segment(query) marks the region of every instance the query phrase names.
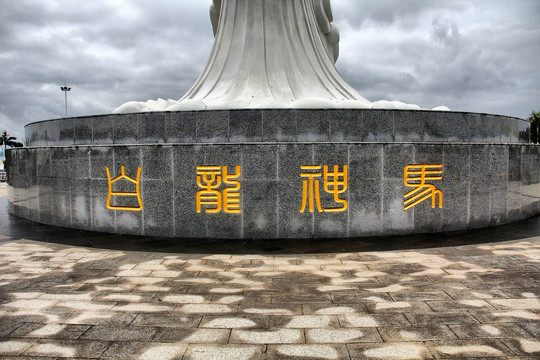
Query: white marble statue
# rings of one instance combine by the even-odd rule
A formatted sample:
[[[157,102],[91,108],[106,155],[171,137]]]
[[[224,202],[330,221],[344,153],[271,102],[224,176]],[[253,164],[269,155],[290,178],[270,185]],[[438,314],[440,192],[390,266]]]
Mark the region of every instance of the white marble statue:
[[[346,100],[354,100],[364,107],[369,107],[369,102],[358,94],[339,74],[334,65],[338,55],[339,34],[337,28],[331,23],[332,17],[329,0],[214,0],[210,12],[216,40],[206,68],[191,90],[180,101],[201,101],[209,108],[286,108],[304,104],[311,107],[319,104],[327,106]]]
[[[142,102],[129,102],[115,109],[116,113],[138,112],[142,111],[271,108],[407,108],[419,109],[419,106],[387,101],[371,103],[356,92],[340,75],[334,65],[339,53],[339,31],[333,23],[330,0],[214,0],[209,11],[215,37],[215,42],[206,67],[194,85],[179,101],[165,100]]]

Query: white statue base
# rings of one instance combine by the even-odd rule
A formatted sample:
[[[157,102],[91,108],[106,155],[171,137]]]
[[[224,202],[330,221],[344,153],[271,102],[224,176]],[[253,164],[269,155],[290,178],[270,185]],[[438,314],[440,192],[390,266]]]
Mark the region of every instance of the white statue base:
[[[179,100],[150,100],[146,102],[127,102],[113,111],[117,113],[156,111],[203,110],[246,109],[263,108],[267,109],[284,108],[315,109],[335,108],[352,109],[380,108],[395,109],[420,109],[420,107],[396,101],[381,101],[372,103],[361,96],[341,77],[334,65],[338,57],[339,31],[333,23],[329,0],[214,0],[210,12],[216,39],[206,67],[192,88]],[[446,108],[435,108],[442,111]]]

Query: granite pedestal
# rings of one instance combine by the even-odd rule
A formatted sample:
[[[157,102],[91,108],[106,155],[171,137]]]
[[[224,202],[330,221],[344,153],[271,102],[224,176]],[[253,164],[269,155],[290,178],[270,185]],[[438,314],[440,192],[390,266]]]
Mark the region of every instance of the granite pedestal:
[[[469,229],[508,224],[540,214],[540,146],[528,144],[529,122],[520,119],[496,115],[450,112],[394,110],[279,110],[160,112],[58,119],[32,123],[26,126],[27,147],[8,151],[8,194],[11,214],[49,225],[104,232],[173,237],[209,238],[333,238],[396,234],[428,233]]]

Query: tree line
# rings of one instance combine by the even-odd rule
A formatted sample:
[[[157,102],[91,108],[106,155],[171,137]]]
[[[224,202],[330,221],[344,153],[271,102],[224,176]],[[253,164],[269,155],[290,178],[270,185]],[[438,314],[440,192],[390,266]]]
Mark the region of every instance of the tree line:
[[[540,144],[540,111],[537,112],[533,111],[529,117],[528,119],[531,123],[530,130],[530,140],[531,142],[536,144]]]

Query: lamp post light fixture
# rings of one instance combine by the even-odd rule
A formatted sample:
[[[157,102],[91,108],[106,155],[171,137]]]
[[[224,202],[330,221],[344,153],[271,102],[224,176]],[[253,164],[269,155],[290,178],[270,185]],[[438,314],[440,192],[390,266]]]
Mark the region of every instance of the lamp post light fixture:
[[[67,119],[67,92],[71,90],[71,89],[69,86],[68,88],[65,82],[65,85],[62,87],[61,88],[62,92],[63,90],[65,94],[65,116]]]

